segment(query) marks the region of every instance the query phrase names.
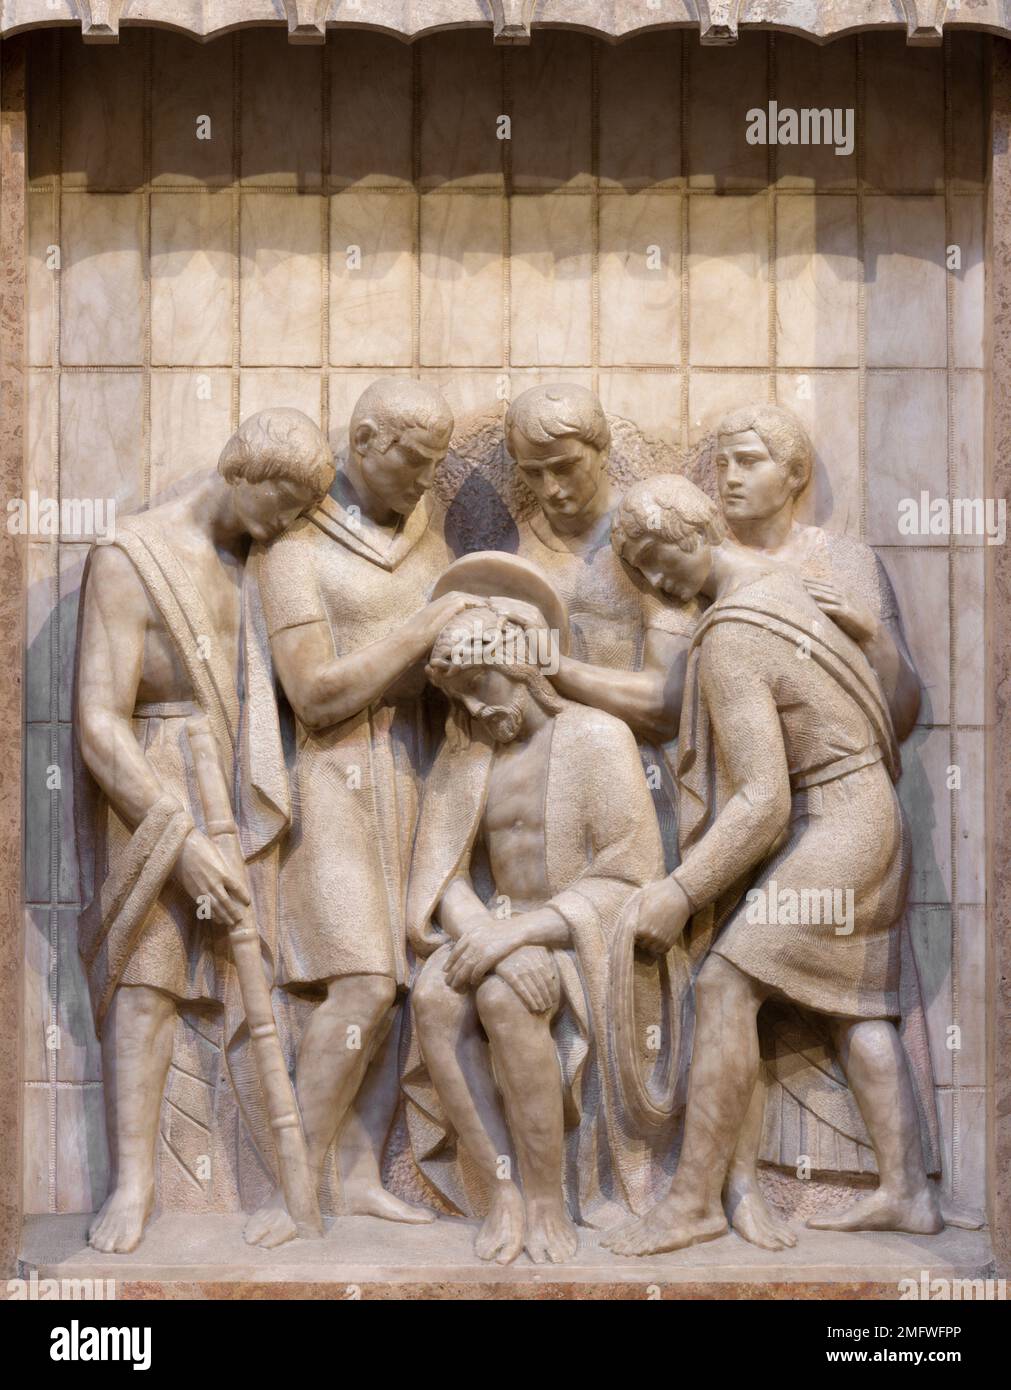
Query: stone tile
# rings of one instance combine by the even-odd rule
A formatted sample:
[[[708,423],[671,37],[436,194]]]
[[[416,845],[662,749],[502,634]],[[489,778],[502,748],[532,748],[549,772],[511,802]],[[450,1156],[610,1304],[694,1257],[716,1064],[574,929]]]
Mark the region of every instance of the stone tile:
[[[822,46],[816,46],[797,36],[777,32],[775,39],[775,95],[780,108],[856,111],[856,43],[852,38],[844,38]],[[774,153],[778,187],[799,187],[822,190],[855,186],[857,154],[837,155],[833,144],[777,145]]]
[[[414,47],[378,33],[355,32],[353,42],[332,42],[327,44],[330,76],[330,186],[343,187],[359,184],[406,186],[412,182],[412,69]]]
[[[25,325],[28,365],[51,366],[54,359],[56,317],[59,305],[59,277],[53,251],[59,252],[55,227],[55,205],[53,197],[46,192],[27,197],[27,253],[26,268]]]
[[[243,366],[277,366],[320,365],[321,359],[322,277],[321,268],[323,200],[319,197],[284,194],[260,194],[243,197],[241,215],[241,354]]]
[[[57,490],[57,465],[56,442],[58,378],[49,372],[29,372],[26,377],[27,385],[26,451],[25,474],[26,491],[34,490],[42,497],[55,497]]]
[[[485,31],[459,30],[433,35],[420,41],[420,115],[419,148],[420,182],[423,189],[444,185],[502,187],[506,141],[497,138],[498,117],[506,111],[503,88],[504,53],[488,43]]]
[[[757,108],[766,109],[769,98],[767,59],[768,40],[765,35],[744,33],[736,45],[725,48],[702,48],[687,35],[689,127],[687,137],[689,185],[696,188],[743,189],[764,187],[768,182],[769,146],[747,143],[748,111]]]
[[[28,725],[25,731],[24,799],[24,889],[26,902],[32,904],[50,903],[52,894],[51,851],[52,800],[55,793],[49,788],[50,768],[54,766],[48,726]]]
[[[982,197],[966,196],[950,199],[952,243],[961,249],[961,269],[948,273],[954,278],[952,359],[955,367],[982,368],[985,364],[984,338],[985,324],[985,280],[984,235],[985,204]]]
[[[611,371],[601,376],[600,397],[606,413],[631,421],[647,439],[659,441],[672,450],[679,449],[681,437],[681,373],[652,373]]]
[[[76,195],[62,199],[61,354],[63,365],[134,365],[143,362],[143,198],[139,195]]]
[[[591,41],[584,36],[540,30],[537,43],[510,51],[508,72],[512,98],[512,176],[516,188],[548,189],[566,186],[588,186],[591,180]]]
[[[780,197],[776,203],[776,276],[777,362],[783,366],[849,367],[858,364],[858,302],[862,271],[858,256],[857,199],[838,195],[830,197]]]
[[[60,720],[68,724],[74,716],[73,699],[79,600],[84,569],[91,547],[88,543],[70,543],[63,541],[59,547],[59,608],[53,619],[58,623],[57,644],[57,712]],[[76,901],[80,895],[77,886],[75,869],[72,891],[61,893],[61,901]],[[72,815],[72,804],[67,802],[67,812]],[[68,748],[66,755],[69,760],[71,754]]]
[[[986,897],[985,761],[984,735],[981,730],[958,730],[956,741],[956,760],[961,772],[961,787],[954,795],[958,820],[956,847],[957,893],[959,903],[982,904]]]
[[[232,253],[232,198],[224,194],[200,194],[192,195],[154,194],[151,199],[151,356],[153,365],[231,365],[232,356],[233,260]]]
[[[946,908],[913,907],[908,915],[912,944],[920,980],[933,1075],[936,1085],[947,1087],[953,1084],[953,1053],[949,1046],[949,1030],[953,1022],[952,993],[952,935],[951,912]]]
[[[865,255],[867,331],[867,361],[870,366],[940,367],[947,365],[944,200],[940,198],[880,197],[865,200]]]
[[[59,1045],[56,1060],[56,1076],[62,1082],[83,1083],[102,1080],[101,1047],[95,1035],[92,1007],[87,981],[77,942],[77,922],[75,913],[64,911],[57,914],[59,945],[58,1010]]]
[[[321,424],[322,417],[321,410],[323,379],[318,371],[290,371],[267,369],[242,371],[240,379],[240,420],[263,409],[276,406],[290,406],[301,410],[317,424]]]
[[[504,305],[502,258],[505,232],[503,203],[498,197],[478,194],[446,196],[431,194],[422,197],[420,234],[421,244],[419,275],[419,358],[423,365],[459,365],[465,367],[501,364],[503,357]]]
[[[955,497],[966,499],[985,498],[985,437],[986,381],[981,371],[955,375],[952,384],[951,400],[952,410],[952,430],[954,446],[954,477]],[[956,541],[958,545],[986,545],[986,536],[978,534],[961,534]]]
[[[950,180],[952,189],[983,192],[986,180],[986,155],[987,133],[985,47],[987,41],[984,35],[962,31],[949,31],[944,38],[950,57],[949,80],[950,92],[949,101],[952,130]]]
[[[960,1200],[976,1210],[985,1210],[987,1202],[987,1094],[983,1091],[959,1091],[954,1117],[954,1132],[957,1150],[955,1193]]]
[[[955,1062],[958,1084],[965,1086],[983,1086],[987,1084],[987,985],[988,981],[986,912],[984,907],[963,906],[958,909],[958,974],[959,980],[961,1044]]]
[[[589,198],[549,194],[540,196],[514,198],[511,203],[511,360],[517,365],[555,364],[569,366],[587,365],[591,360],[591,291],[590,260],[592,203]]]
[[[912,841],[912,868],[909,893],[909,904],[951,904],[951,832],[949,808],[951,794],[947,785],[951,763],[948,729],[926,729],[916,726],[901,748],[903,772],[898,788],[900,799],[910,826]]]
[[[986,718],[985,707],[986,702],[985,591],[984,556],[982,549],[971,551],[957,550],[952,553],[954,580],[954,598],[956,614],[954,627],[955,653],[955,718],[958,723],[982,724]]]
[[[129,189],[144,182],[143,118],[146,34],[124,30],[117,45],[83,45],[77,36],[68,35],[62,46],[62,123],[61,144],[63,179],[66,186],[87,186],[94,189]]]
[[[240,135],[240,170],[244,184],[271,185],[294,185],[307,191],[320,188],[322,180],[322,116],[323,50],[316,46],[278,44],[277,35],[265,29],[252,29],[241,34],[242,97]]]
[[[233,112],[233,44],[239,41],[231,38],[204,45],[164,32],[152,46],[151,149],[151,180],[153,184],[180,184],[223,185],[232,182],[234,135]]]
[[[144,500],[143,415],[143,380],[140,373],[90,373],[63,374],[60,383],[61,411],[61,490],[63,498],[114,500],[120,516],[139,508]]]
[[[904,33],[880,33],[863,46],[865,79],[864,177],[870,187],[887,190],[941,191],[943,185],[944,165],[944,104],[943,51],[939,48],[907,46]]]
[[[48,1088],[25,1086],[23,1094],[24,1104],[23,1121],[24,1143],[23,1152],[22,1187],[25,1215],[44,1214],[51,1209],[49,1185],[49,1114],[50,1094]]]
[[[899,532],[899,504],[906,498],[917,500],[924,489],[934,498],[947,496],[946,420],[947,408],[944,376],[936,372],[872,372],[867,379],[866,415],[868,492],[867,539],[871,544],[948,545],[947,535],[905,535]]]
[[[102,1088],[98,1085],[75,1085],[58,1088],[56,1102],[56,1210],[70,1212],[89,1212],[97,1209],[105,1198],[109,1183],[109,1162]]]
[[[923,687],[923,694],[918,720],[919,724],[948,724],[950,716],[949,555],[945,551],[892,547],[879,553],[893,586],[902,616],[906,639]]]
[[[27,587],[25,607],[25,683],[24,692],[25,718],[30,721],[48,720],[52,714],[51,684],[52,676],[52,614],[56,584],[54,572],[58,548],[51,542],[29,542],[27,549]]]
[[[24,939],[25,945],[23,1001],[24,1008],[23,1059],[23,1080],[45,1082],[48,1078],[48,1064],[47,1031],[50,1021],[50,977],[51,959],[49,931],[49,911],[45,909],[26,909],[24,913]]]
[[[599,174],[602,187],[619,186],[629,189],[674,185],[681,182],[681,57],[682,35],[669,30],[635,36],[615,45],[601,45],[598,50],[599,76]]]
[[[693,365],[745,366],[763,365],[768,362],[769,301],[768,296],[768,211],[765,197],[692,197],[689,221],[689,359]]]
[[[694,444],[714,434],[721,417],[732,408],[755,401],[771,400],[771,377],[764,374],[727,371],[718,373],[693,372],[690,377],[689,394],[689,443]],[[715,473],[711,482],[715,490]]]
[[[414,302],[414,260],[416,199],[406,194],[351,190],[330,198],[330,359],[333,364],[407,367],[412,361],[412,317]]]
[[[599,211],[599,250],[600,360],[602,364],[673,365],[680,362],[681,286],[681,200],[666,194],[633,193],[602,198]]]
[[[151,499],[153,505],[163,493],[189,474],[216,467],[218,456],[231,432],[232,377],[230,372],[218,370],[203,372],[153,372],[151,376]]]
[[[779,372],[776,377],[778,402],[798,415],[807,428],[816,454],[811,483],[799,500],[796,517],[803,522],[824,526],[833,531],[860,537],[861,532],[862,492],[859,464],[859,388],[856,371],[840,372]]]

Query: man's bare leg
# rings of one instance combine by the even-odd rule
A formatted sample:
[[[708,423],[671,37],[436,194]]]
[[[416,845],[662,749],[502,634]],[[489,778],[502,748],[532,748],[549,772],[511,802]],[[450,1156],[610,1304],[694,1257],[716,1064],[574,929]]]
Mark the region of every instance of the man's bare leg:
[[[759,1074],[731,1162],[724,1191],[724,1206],[732,1228],[745,1239],[761,1248],[772,1250],[795,1246],[797,1237],[786,1222],[774,1215],[768,1206],[758,1184],[757,1164],[763,1126],[766,1097],[766,1078],[761,1065]]]
[[[384,1188],[381,1179],[382,1156],[400,1096],[399,1060],[398,1055],[403,1009],[402,1005],[394,1010],[384,1039],[379,1043],[360,1090],[350,1110],[337,1143],[337,1155],[346,1207],[350,1213],[370,1215],[409,1224],[426,1224],[435,1220],[437,1213],[430,1208],[402,1201]]]
[[[944,1228],[935,1189],[928,1182],[924,1166],[918,1116],[905,1052],[895,1026],[887,1020],[837,1020],[832,1027],[839,1058],[866,1125],[879,1166],[879,1187],[839,1215],[813,1216],[806,1224],[812,1228],[842,1231],[869,1230],[897,1230],[920,1234],[934,1234]]]
[[[296,1091],[307,1147],[310,1167],[318,1182],[328,1149],[361,1084],[378,1035],[395,996],[395,984],[389,977],[378,975],[356,975],[329,980],[325,999],[315,1008],[307,1024],[298,1051],[296,1069]],[[247,1242],[271,1248],[293,1238],[297,1231],[279,1191],[247,1222],[244,1235]]]
[[[477,1010],[490,1040],[495,1068],[505,1098],[506,1112],[518,1155],[526,1216],[525,1246],[533,1262],[562,1262],[572,1257],[578,1248],[578,1234],[566,1208],[563,1192],[563,1124],[562,1087],[556,1048],[550,1032],[550,1014],[533,1014],[508,983],[494,975],[483,980],[476,993]]]
[[[176,1007],[169,995],[148,986],[121,986],[116,991],[105,1022],[102,1044],[107,1120],[113,1171],[113,1189],[89,1229],[89,1243],[99,1251],[123,1253],[131,1252],[139,1242],[154,1202],[156,1144],[161,1104],[172,1051]]]
[[[751,1101],[759,1071],[757,1015],[767,990],[718,955],[710,955],[699,975],[696,994],[697,1018],[686,1110],[684,1143],[669,1194],[643,1217],[605,1236],[602,1243],[619,1254],[640,1255],[669,1251],[716,1238],[728,1230],[721,1195],[734,1147]]]
[[[513,1157],[511,1141],[491,1067],[487,1042],[483,1037],[473,994],[455,992],[444,979],[443,961],[432,958],[423,971],[413,991],[413,1010],[421,1049],[445,1110],[459,1139],[487,1182],[490,1196],[490,1208],[474,1244],[478,1257],[504,1264],[514,1261],[524,1245],[524,1203],[518,1187],[510,1176],[502,1176],[502,1159],[508,1160],[507,1174],[512,1174]]]

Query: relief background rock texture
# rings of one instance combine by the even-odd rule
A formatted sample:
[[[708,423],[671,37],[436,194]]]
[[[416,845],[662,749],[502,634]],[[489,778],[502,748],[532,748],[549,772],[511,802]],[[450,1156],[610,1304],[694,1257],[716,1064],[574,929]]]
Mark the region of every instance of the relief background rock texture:
[[[128,30],[114,47],[84,47],[73,31],[30,37],[26,484],[44,496],[115,497],[122,511],[144,505],[195,468],[209,466],[237,419],[267,404],[300,405],[340,443],[351,405],[368,379],[392,369],[425,375],[447,393],[459,419],[454,451],[440,484],[467,543],[522,507],[500,452],[501,393],[562,375],[596,388],[616,423],[618,475],[676,466],[705,481],[713,424],[724,407],[754,397],[778,398],[808,422],[819,457],[805,517],[875,544],[895,584],[926,693],[919,724],[906,745],[902,797],[914,829],[913,931],[927,998],[948,1184],[971,1206],[985,1203],[987,966],[985,925],[984,710],[984,549],[970,538],[900,537],[893,518],[900,496],[982,495],[986,393],[984,343],[985,39],[960,32],[936,49],[909,49],[901,32],[814,46],[792,36],[749,35],[729,51],[699,48],[697,34],[664,32],[611,47],[582,35],[540,31],[529,50],[495,50],[486,31],[435,34],[410,47],[370,32],[334,35],[324,48],[287,46],[280,33],[256,29],[200,47],[178,36]],[[107,1178],[100,1068],[74,942],[75,912],[86,891],[75,856],[70,778],[57,797],[45,788],[45,767],[68,766],[76,603],[86,544],[68,538],[28,544],[26,703],[25,1202],[28,1212],[88,1210],[101,1202]],[[784,104],[856,107],[857,152],[844,158],[818,147],[759,148],[744,143],[745,111],[774,97]],[[229,1204],[229,1185],[206,1195],[185,1180],[167,1139],[162,1150],[162,1201],[171,1208]],[[773,1197],[795,1212],[839,1197],[777,1174]],[[179,1088],[166,1103],[176,1125],[206,1126],[206,1107]],[[389,1165],[404,1188],[414,1181],[395,1143]],[[962,269],[946,272],[944,247],[961,245]],[[512,116],[512,140],[495,139],[497,114]],[[212,140],[195,139],[196,116],[210,115]],[[962,1027],[962,1049],[947,1050],[948,1024]],[[61,1048],[45,1048],[48,1024],[60,1026]],[[950,765],[962,767],[962,789],[947,788]],[[180,1032],[180,1053],[206,1044]],[[348,267],[351,246],[362,247],[362,269]],[[62,270],[45,264],[57,244]]]

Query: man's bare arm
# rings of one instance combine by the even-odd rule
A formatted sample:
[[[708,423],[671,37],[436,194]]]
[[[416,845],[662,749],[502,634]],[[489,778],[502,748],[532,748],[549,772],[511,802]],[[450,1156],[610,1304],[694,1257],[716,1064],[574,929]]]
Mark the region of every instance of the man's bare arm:
[[[627,723],[637,735],[658,743],[668,742],[676,736],[682,702],[689,638],[649,628],[645,637],[642,668],[638,671],[621,671],[562,656],[553,683],[561,695],[612,714]]]
[[[78,735],[82,756],[88,768],[122,819],[134,830],[162,795],[162,788],[138,744],[131,724],[142,672],[151,601],[127,556],[113,547],[97,547],[92,555],[85,593],[78,668]]]
[[[672,876],[696,909],[706,905],[766,856],[790,821],[791,799],[788,766],[780,718],[771,689],[749,657],[759,655],[754,638],[741,639],[742,634],[728,625],[709,634],[702,654],[700,677],[715,737],[734,792],[703,837]]]
[[[375,703],[403,675],[427,655],[440,631],[458,612],[478,601],[458,594],[448,594],[415,613],[400,628],[384,638],[341,657],[335,656],[329,625],[322,619],[279,630],[271,638],[271,654],[287,697],[302,725],[315,732],[343,722]]]

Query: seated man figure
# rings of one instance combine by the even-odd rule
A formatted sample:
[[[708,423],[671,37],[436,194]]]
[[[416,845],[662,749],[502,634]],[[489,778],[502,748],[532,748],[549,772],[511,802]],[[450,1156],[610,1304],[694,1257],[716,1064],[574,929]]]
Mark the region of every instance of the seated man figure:
[[[413,990],[414,1016],[422,1054],[447,1120],[490,1193],[490,1208],[475,1243],[479,1257],[507,1263],[525,1247],[533,1261],[564,1261],[579,1245],[573,1220],[596,1225],[643,1206],[664,1175],[648,1142],[628,1138],[615,1111],[606,1062],[606,967],[608,935],[633,891],[663,874],[662,850],[656,817],[630,728],[609,714],[561,699],[538,668],[514,657],[525,631],[492,607],[462,613],[442,631],[432,651],[427,675],[451,700],[450,725],[425,790],[408,888],[408,935],[419,955],[429,955]],[[521,1184],[513,1176],[514,1147]]]
[[[797,574],[726,538],[716,506],[683,477],[665,476],[630,488],[616,519],[613,544],[625,560],[681,602],[702,592],[713,601],[692,637],[677,757],[682,864],[667,879],[644,890],[637,904],[637,938],[653,950],[667,950],[694,914],[712,913],[717,935],[697,981],[697,1015],[683,1143],[671,1191],[646,1217],[606,1239],[618,1253],[641,1254],[674,1249],[714,1238],[728,1229],[720,1196],[759,1072],[758,1011],[773,995],[823,1015],[876,1155],[880,1187],[846,1212],[813,1218],[809,1224],[837,1230],[893,1229],[925,1234],[942,1229],[937,1199],[926,1178],[914,1092],[895,1021],[899,1014],[899,936],[909,869],[909,838],[894,787],[900,765],[891,716],[880,683],[860,646],[823,615]],[[756,898],[776,894],[777,911],[754,913]],[[815,899],[833,910],[803,911]],[[794,907],[780,913],[785,891]]]

